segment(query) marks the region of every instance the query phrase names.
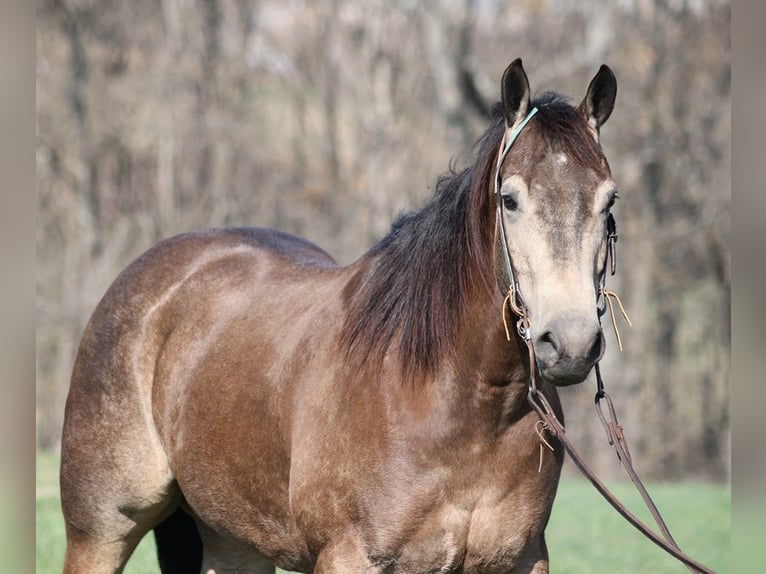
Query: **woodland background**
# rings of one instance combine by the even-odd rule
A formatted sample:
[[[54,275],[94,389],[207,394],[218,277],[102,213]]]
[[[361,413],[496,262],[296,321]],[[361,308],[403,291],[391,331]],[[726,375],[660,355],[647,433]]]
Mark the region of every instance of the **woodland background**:
[[[129,262],[160,239],[195,228],[241,225],[277,227],[306,237],[325,247],[342,263],[350,263],[384,235],[396,214],[425,204],[440,173],[469,163],[475,142],[486,127],[488,106],[499,96],[500,74],[511,60],[522,56],[534,93],[556,88],[578,103],[601,62],[610,65],[618,77],[618,104],[601,137],[622,197],[615,210],[619,229],[618,272],[609,285],[621,294],[634,326],[620,328],[625,350],[619,353],[612,335],[602,369],[643,477],[727,481],[730,476],[730,204],[731,146],[730,3],[724,0],[532,0],[508,2],[483,0],[37,0],[37,444],[41,450],[57,450],[72,362],[85,322],[110,283]],[[592,409],[593,382],[563,392],[568,432],[599,471],[608,475],[617,468]]]

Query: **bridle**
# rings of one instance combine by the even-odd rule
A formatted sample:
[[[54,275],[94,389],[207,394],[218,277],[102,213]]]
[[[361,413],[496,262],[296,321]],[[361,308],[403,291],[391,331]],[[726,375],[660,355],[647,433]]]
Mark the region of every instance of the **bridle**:
[[[493,180],[494,184],[494,194],[496,199],[497,225],[499,229],[501,249],[505,266],[509,281],[508,295],[506,299],[512,310],[520,317],[519,321],[525,320],[517,325],[517,329],[524,340],[529,340],[527,310],[522,298],[515,276],[502,217],[501,174],[501,169],[505,159],[510,151],[513,144],[524,128],[538,111],[538,107],[533,107],[526,116],[511,132],[505,131],[500,147]]]
[[[502,316],[507,338],[510,342],[511,337],[506,318],[506,305],[517,316],[516,331],[528,347],[530,377],[527,397],[530,404],[540,417],[543,427],[561,442],[576,465],[597,490],[625,519],[653,542],[687,566],[691,572],[714,574],[713,572],[681,551],[632,465],[631,457],[623,431],[623,427],[619,424],[611,397],[606,393],[598,362],[594,366],[597,383],[595,402],[597,413],[605,429],[609,445],[614,448],[619,460],[639,492],[662,533],[663,537],[659,536],[625,507],[596,476],[568,439],[564,428],[544,394],[538,389],[535,351],[531,340],[529,316],[516,279],[510,254],[503,219],[503,203],[501,193],[501,168],[512,146],[524,128],[539,110],[534,106],[522,121],[510,131],[506,130],[500,145],[494,176],[494,194],[496,199],[497,223],[505,268],[509,282],[508,292],[502,304]],[[607,268],[612,276],[616,270],[616,244],[618,235],[615,220],[611,213],[607,216],[606,235],[607,247],[606,258],[599,280],[599,299],[597,312],[600,318],[605,312],[608,302],[614,325],[614,314],[609,297],[615,295],[606,290]],[[603,413],[602,400],[607,404],[608,416]],[[541,441],[550,447],[538,430]]]

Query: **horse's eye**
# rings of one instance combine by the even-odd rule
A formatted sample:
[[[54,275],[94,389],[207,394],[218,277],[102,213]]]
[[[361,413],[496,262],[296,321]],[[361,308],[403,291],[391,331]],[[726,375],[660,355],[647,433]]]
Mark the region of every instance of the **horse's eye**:
[[[505,208],[510,211],[515,211],[518,207],[518,203],[515,196],[511,194],[503,194],[502,197],[503,203]]]
[[[618,193],[616,191],[610,195],[609,201],[606,207],[607,211],[613,207],[615,203],[616,199],[620,198],[619,197]]]

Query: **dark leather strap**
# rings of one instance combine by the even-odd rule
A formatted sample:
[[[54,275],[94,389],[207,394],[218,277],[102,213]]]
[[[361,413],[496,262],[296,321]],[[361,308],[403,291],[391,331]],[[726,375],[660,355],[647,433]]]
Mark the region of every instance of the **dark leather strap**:
[[[687,555],[677,545],[654,503],[632,465],[629,451],[622,427],[618,422],[611,398],[604,391],[599,369],[596,365],[599,388],[596,397],[596,403],[599,416],[606,431],[609,444],[614,447],[618,458],[641,495],[663,534],[664,539],[659,536],[625,507],[598,478],[569,440],[564,427],[558,419],[546,398],[537,388],[535,356],[531,342],[527,341],[530,357],[530,381],[528,395],[528,400],[543,421],[546,429],[561,442],[575,464],[611,506],[631,524],[654,543],[683,563],[694,573],[714,574],[714,572]],[[600,402],[603,398],[607,402],[610,419],[604,417]]]

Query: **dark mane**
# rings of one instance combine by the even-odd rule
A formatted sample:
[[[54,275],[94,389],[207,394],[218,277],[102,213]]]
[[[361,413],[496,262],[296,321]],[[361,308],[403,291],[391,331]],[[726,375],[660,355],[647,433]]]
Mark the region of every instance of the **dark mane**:
[[[439,178],[433,198],[422,210],[399,216],[388,234],[362,258],[369,263],[347,286],[343,294],[349,310],[341,333],[341,343],[348,350],[350,358],[363,361],[370,359],[378,367],[392,344],[396,345],[404,373],[410,375],[432,373],[452,346],[469,298],[475,295],[490,297],[495,284],[492,242],[494,231],[494,201],[489,192],[499,145],[505,130],[501,104],[493,105],[491,125],[477,143],[478,152],[475,163],[462,171],[449,173]],[[531,103],[540,109],[530,126],[535,126],[554,149],[565,151],[578,162],[601,161],[602,156],[581,115],[557,94],[547,93]]]

